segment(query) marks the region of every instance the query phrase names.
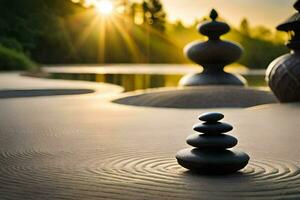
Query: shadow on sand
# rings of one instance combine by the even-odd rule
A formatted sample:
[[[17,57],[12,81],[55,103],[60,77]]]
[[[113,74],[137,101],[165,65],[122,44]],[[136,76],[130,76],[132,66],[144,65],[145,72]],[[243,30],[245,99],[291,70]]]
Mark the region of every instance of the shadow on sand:
[[[34,89],[30,90],[0,90],[0,99],[17,98],[33,97],[50,96],[72,95],[87,94],[96,92],[94,90],[86,89]]]

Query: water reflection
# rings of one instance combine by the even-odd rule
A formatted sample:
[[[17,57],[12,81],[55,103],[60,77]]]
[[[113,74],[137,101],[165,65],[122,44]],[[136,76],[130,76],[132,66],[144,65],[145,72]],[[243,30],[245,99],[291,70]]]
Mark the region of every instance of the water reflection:
[[[51,73],[51,78],[59,79],[80,80],[98,82],[108,83],[122,86],[126,92],[131,91],[147,89],[151,88],[168,87],[177,87],[179,81],[184,75],[172,74],[168,75],[154,74],[90,74],[68,73]],[[243,77],[247,79],[249,86],[254,87],[262,87],[267,86],[263,75],[248,75]]]

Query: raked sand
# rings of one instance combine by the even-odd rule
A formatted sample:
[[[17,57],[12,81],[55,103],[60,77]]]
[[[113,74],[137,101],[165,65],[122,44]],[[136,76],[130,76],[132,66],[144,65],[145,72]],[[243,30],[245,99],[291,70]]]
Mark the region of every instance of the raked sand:
[[[54,89],[84,89],[97,91],[93,93],[83,94],[21,97],[0,99],[0,199],[11,200],[68,199],[72,200],[115,199],[123,200],[142,199],[169,199],[173,200],[208,199],[300,199],[300,139],[299,128],[300,104],[274,104],[242,109],[174,109],[137,107],[116,104],[109,102],[119,96],[122,89],[113,85],[40,79],[20,77],[15,74],[1,74],[0,79],[0,90],[9,90]],[[238,174],[212,177],[196,175],[188,172],[177,164],[174,156],[177,151],[187,147],[184,139],[192,133],[192,125],[197,122],[197,117],[200,113],[215,110],[224,112],[226,121],[235,126],[232,134],[239,139],[238,148],[248,153],[251,157],[250,164]]]

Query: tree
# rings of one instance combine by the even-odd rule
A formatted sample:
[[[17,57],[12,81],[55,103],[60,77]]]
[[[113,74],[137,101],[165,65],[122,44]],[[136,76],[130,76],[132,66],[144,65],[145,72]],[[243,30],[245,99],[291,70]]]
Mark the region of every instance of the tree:
[[[46,61],[46,62],[50,61],[62,62],[67,59],[69,53],[71,48],[66,38],[71,34],[71,30],[64,26],[66,20],[67,21],[68,17],[85,9],[80,6],[75,4],[68,0],[28,0],[24,1],[14,0],[1,0],[0,13],[0,43],[4,46],[18,50],[22,49],[37,61],[41,62]],[[50,49],[55,49],[54,53],[48,54]],[[21,48],[17,46],[18,41],[21,45]]]
[[[161,4],[160,0],[145,0],[147,1],[143,1],[142,6],[144,14],[144,23],[146,23],[152,26],[156,29],[163,32],[164,30],[165,32],[166,18],[166,11],[165,13],[162,3]]]
[[[177,20],[174,25],[175,26],[175,30],[177,31],[181,31],[185,29],[185,28],[181,20]]]
[[[248,21],[247,18],[246,18],[242,19],[242,20],[240,24],[240,32],[245,35],[248,36],[250,36],[250,26]]]
[[[257,26],[255,27],[254,27],[251,31],[254,38],[257,38],[265,40],[271,40],[272,42],[273,38],[272,36],[272,32],[269,28],[262,26]]]

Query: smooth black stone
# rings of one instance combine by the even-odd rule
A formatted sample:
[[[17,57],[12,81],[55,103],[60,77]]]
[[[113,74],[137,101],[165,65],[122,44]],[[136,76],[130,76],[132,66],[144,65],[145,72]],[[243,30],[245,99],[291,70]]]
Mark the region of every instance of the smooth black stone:
[[[182,150],[177,153],[176,158],[179,164],[183,167],[192,171],[202,174],[209,174],[207,175],[216,174],[229,174],[234,173],[244,168],[248,164],[250,157],[246,154],[242,152],[225,150],[221,151],[205,150],[194,148],[186,149]]]
[[[205,113],[199,116],[199,120],[207,122],[217,122],[223,119],[224,117],[224,115],[220,113],[215,112],[211,112],[209,113]]]
[[[233,128],[232,126],[226,123],[216,122],[218,123],[202,123],[194,125],[193,129],[198,132],[199,132],[207,134],[219,134],[228,132],[232,130]]]
[[[206,22],[198,26],[198,31],[202,34],[209,37],[210,39],[215,40],[213,39],[218,39],[220,36],[225,34],[229,32],[230,30],[230,29],[229,25],[223,22],[213,21],[211,22]]]
[[[223,68],[227,65],[232,63],[239,59],[242,55],[243,49],[239,44],[232,42],[228,41],[216,40],[210,40],[203,42],[193,42],[187,45],[184,50],[186,56],[196,63],[204,67],[204,72],[208,69],[215,69],[213,74],[217,75],[219,74],[215,72],[223,72]],[[218,75],[214,78],[218,79]]]
[[[211,86],[218,85],[237,86],[245,86],[247,82],[242,76],[232,74],[224,72],[217,72],[219,73],[209,72],[208,70],[202,73],[192,74],[188,74],[183,77],[180,81],[180,85],[183,86]]]
[[[202,135],[197,134],[193,134],[187,138],[187,143],[192,146],[195,147],[203,149],[226,149],[231,148],[237,145],[238,141],[235,137],[228,135],[221,134],[219,135],[202,134]]]

